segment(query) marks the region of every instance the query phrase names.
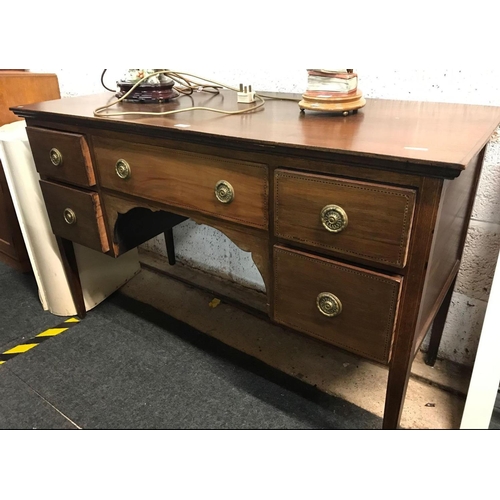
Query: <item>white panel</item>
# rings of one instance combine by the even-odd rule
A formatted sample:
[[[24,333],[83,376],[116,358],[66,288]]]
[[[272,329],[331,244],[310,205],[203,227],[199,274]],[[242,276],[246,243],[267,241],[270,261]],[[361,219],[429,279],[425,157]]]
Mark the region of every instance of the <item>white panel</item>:
[[[500,337],[499,333],[500,325],[500,262],[499,260],[493,283],[489,303],[487,309],[471,380],[461,425],[461,429],[488,429],[490,424],[500,382]]]

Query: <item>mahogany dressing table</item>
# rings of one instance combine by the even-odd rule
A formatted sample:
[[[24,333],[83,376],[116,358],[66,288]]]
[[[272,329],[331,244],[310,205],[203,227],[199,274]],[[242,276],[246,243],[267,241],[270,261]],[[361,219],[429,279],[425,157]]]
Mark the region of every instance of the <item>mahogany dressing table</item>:
[[[262,111],[247,115],[225,116],[203,111],[188,112],[164,117],[132,116],[95,118],[92,111],[114,99],[110,94],[61,99],[12,109],[27,121],[27,130],[51,223],[59,244],[80,316],[86,315],[71,242],[80,243],[115,258],[188,218],[220,230],[243,250],[250,251],[266,285],[269,320],[389,367],[383,427],[398,428],[412,362],[431,324],[433,328],[429,359],[435,360],[460,262],[487,143],[500,122],[500,107],[379,100],[370,100],[358,114],[347,117],[310,113],[301,114],[297,102],[270,100]],[[198,93],[174,102],[147,106],[154,111],[202,105],[230,110],[239,108],[234,94],[224,92],[217,96]],[[112,111],[145,109],[137,104],[123,103]]]

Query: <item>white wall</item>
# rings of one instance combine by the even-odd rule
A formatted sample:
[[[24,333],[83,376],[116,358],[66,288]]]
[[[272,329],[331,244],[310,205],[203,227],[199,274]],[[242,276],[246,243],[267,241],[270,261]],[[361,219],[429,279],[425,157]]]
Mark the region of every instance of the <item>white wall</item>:
[[[465,253],[444,334],[440,357],[468,365],[473,365],[482,324],[491,287],[492,277],[500,243],[500,134],[497,134],[490,144],[469,230]],[[500,106],[500,70],[483,69],[455,70],[442,69],[424,70],[376,70],[359,67],[355,69],[360,76],[360,87],[366,97],[390,99],[449,102]],[[174,229],[174,234],[178,259],[196,267],[220,274],[257,289],[263,289],[263,283],[249,255],[241,251],[224,236],[211,228],[188,221]],[[301,92],[305,90],[306,72],[302,67],[276,71],[250,68],[244,69],[218,69],[174,68],[178,70],[189,71],[236,87],[240,82],[252,83],[255,89],[271,91]],[[57,73],[63,97],[101,92],[100,71],[67,70],[44,67],[31,70]],[[164,254],[164,243],[162,236],[145,245],[149,248]],[[108,86],[112,86],[120,77],[124,70],[109,70],[106,79]]]

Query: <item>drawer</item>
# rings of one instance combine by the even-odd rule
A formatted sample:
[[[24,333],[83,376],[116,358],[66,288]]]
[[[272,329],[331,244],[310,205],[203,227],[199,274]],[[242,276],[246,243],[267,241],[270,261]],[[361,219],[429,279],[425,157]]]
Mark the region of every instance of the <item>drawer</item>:
[[[405,266],[416,196],[413,190],[323,176],[295,173],[284,170],[277,170],[275,181],[275,233],[278,237],[349,256],[353,256],[401,268]]]
[[[278,247],[274,248],[275,276],[274,299],[274,318],[277,322],[344,349],[382,363],[388,363],[397,313],[402,279],[401,277],[389,276],[301,252]]]
[[[54,234],[82,245],[106,253],[109,249],[109,242],[106,234],[99,194],[71,188],[42,180],[40,183],[48,214]]]
[[[88,145],[84,136],[77,134],[55,131],[27,126],[27,133],[36,167],[40,174],[54,179],[85,187],[96,185],[95,177]]]
[[[266,165],[200,154],[184,152],[172,149],[98,137],[93,137],[94,153],[101,185],[106,188],[157,201],[173,206],[196,211],[243,224],[259,228],[268,228],[268,177]]]

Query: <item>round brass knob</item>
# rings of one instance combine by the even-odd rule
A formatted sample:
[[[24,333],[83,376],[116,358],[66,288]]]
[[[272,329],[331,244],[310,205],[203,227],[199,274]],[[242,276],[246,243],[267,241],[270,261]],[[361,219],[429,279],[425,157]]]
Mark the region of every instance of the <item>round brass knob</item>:
[[[116,162],[115,170],[117,174],[121,179],[125,179],[129,178],[131,174],[131,170],[130,166],[127,161],[121,159]]]
[[[324,227],[329,231],[333,233],[338,233],[342,231],[347,227],[348,223],[348,218],[347,214],[340,206],[334,205],[326,205],[321,212],[321,221]]]
[[[72,225],[76,223],[76,216],[75,212],[71,209],[70,208],[66,208],[63,213],[64,219],[67,224]]]
[[[218,200],[222,203],[227,204],[231,203],[234,199],[235,195],[234,190],[231,184],[226,181],[222,180],[216,183],[215,190],[215,195]]]
[[[316,302],[319,310],[322,314],[328,317],[335,317],[341,314],[342,310],[342,304],[340,300],[335,295],[325,292],[318,295]]]
[[[51,163],[55,166],[59,166],[62,165],[63,161],[63,157],[61,153],[58,149],[54,148],[52,149],[51,149],[49,154]]]

